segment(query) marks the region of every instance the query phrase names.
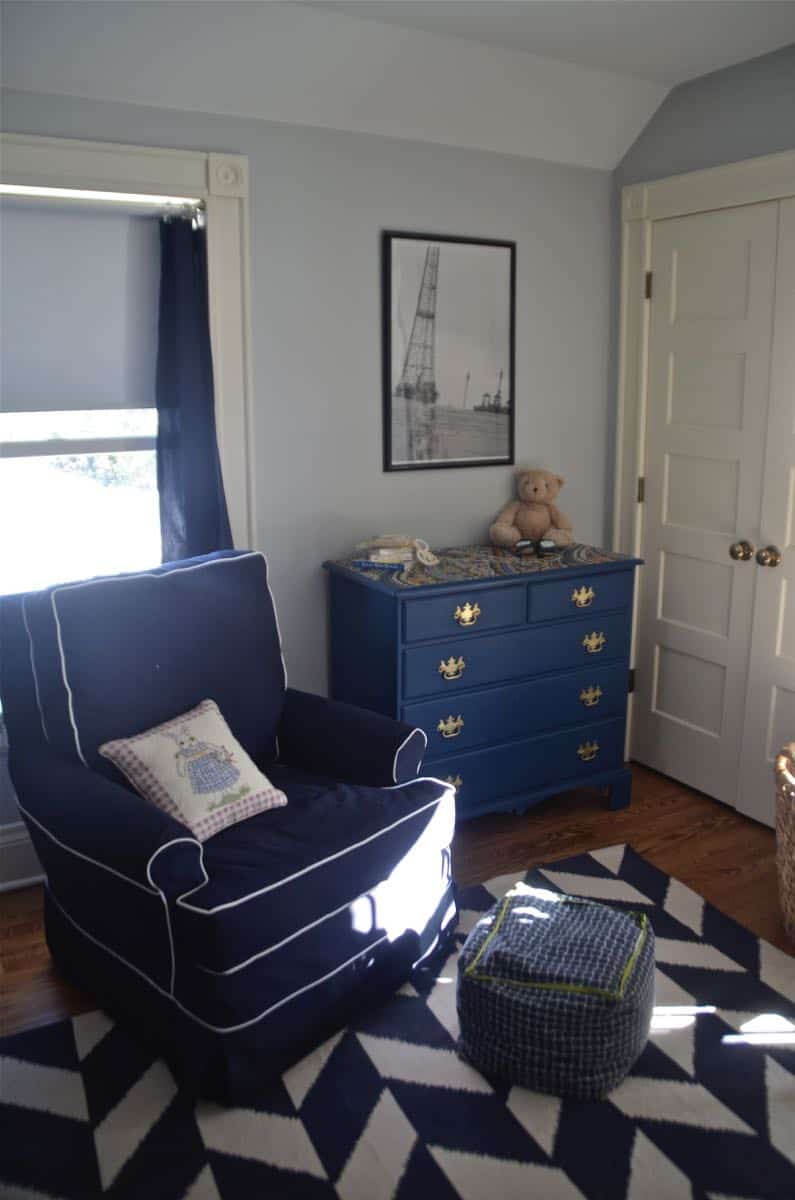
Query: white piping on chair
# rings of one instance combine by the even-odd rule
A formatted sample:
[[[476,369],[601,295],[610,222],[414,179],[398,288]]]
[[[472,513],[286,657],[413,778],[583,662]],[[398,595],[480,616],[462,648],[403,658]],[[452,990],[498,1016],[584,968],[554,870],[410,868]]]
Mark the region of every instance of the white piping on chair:
[[[205,916],[210,916],[248,901],[275,889],[364,845],[408,820],[441,803],[443,795],[421,808],[417,809],[371,835],[274,883],[238,899],[207,909],[186,903],[187,898],[200,890],[209,883],[209,877],[204,864],[203,845],[191,837],[178,837],[158,847],[147,862],[146,874],[153,887],[149,887],[103,862],[76,849],[61,840],[18,802],[19,811],[49,838],[62,849],[110,873],[150,895],[162,895],[161,891],[153,882],[150,871],[154,859],[164,850],[174,844],[185,842],[196,845],[199,850],[199,866],[204,877],[202,883],[176,897],[176,903],[187,910]],[[398,790],[420,782],[431,782],[439,784],[447,795],[454,790],[451,785],[434,777],[421,777],[407,783],[391,786],[380,790]]]
[[[176,959],[169,908],[167,899],[164,893],[158,888],[158,894],[162,902],[165,916],[165,923],[169,947],[170,961],[169,988],[169,994],[173,997],[175,989]]]
[[[309,932],[318,926],[347,910],[358,900],[367,897],[369,893],[365,892],[357,894],[334,910],[325,914],[298,930],[288,935],[278,942],[252,955],[248,958],[224,970],[217,970],[200,963],[193,964],[197,970],[209,975],[220,978],[234,975],[261,959],[266,957]],[[447,890],[448,884],[442,890]]]
[[[259,960],[266,957],[343,912],[347,910],[358,900],[367,896],[372,889],[367,891],[355,893],[351,898],[333,910],[324,914],[308,924],[284,937],[279,941],[252,955],[231,967],[221,970],[217,970],[200,963],[193,964],[197,969],[207,974],[217,977],[225,977],[235,974]],[[446,917],[445,924],[450,919]]]
[[[55,603],[55,591],[49,596],[54,619],[61,666],[62,679],[66,690],[68,714],[72,728],[76,751],[82,763],[86,766],[88,765],[82,751],[74,713],[73,693],[66,674],[66,670],[61,627]]]
[[[50,741],[47,729],[41,702],[39,683],[35,663],[34,646],[27,615],[26,604],[26,597],[23,596],[21,602],[21,610],[23,621],[28,640],[30,662],[34,685],[35,696],[40,718],[43,735],[46,741]]]
[[[254,891],[243,897],[220,904],[210,908],[203,908],[186,902],[188,897],[193,895],[203,887],[204,883],[178,897],[176,903],[187,910],[203,916],[211,916],[219,912],[232,908],[277,889],[365,845],[407,821],[438,805],[444,797],[439,797],[368,836],[279,880]],[[450,785],[437,779],[421,778],[379,790],[396,790],[414,785],[419,782],[431,782],[438,783],[447,795],[452,789]]]
[[[149,894],[163,896],[161,889],[155,884],[150,873],[152,864],[161,852],[175,844],[186,842],[197,846],[199,850],[199,862],[205,883],[209,881],[203,862],[203,848],[196,839],[188,837],[177,837],[163,844],[152,854],[147,862],[146,874],[152,886],[148,887],[144,884],[109,865],[86,854],[63,842],[18,802],[19,811],[51,840],[62,849],[108,872]]]
[[[417,732],[424,738],[424,748],[420,760],[417,765],[417,770],[421,766],[424,755],[428,745],[428,737],[424,730],[419,727],[415,727],[399,746],[394,754],[392,773],[393,782],[397,783],[397,773],[398,759],[401,752],[414,736]]]
[[[198,846],[200,853],[200,864],[205,875],[201,849],[201,845],[196,839],[187,837],[175,838],[159,847],[151,856],[147,863],[146,874],[150,883],[160,896],[164,908],[171,963],[170,980],[170,993],[173,997],[175,988],[176,958],[168,900],[161,888],[155,882],[150,871],[155,860],[162,851],[177,843],[187,843]]]
[[[178,896],[175,902],[180,906],[199,915],[210,916],[248,901],[277,888],[366,844],[415,816],[442,802],[443,795],[428,804],[410,813],[371,835],[270,885],[235,900],[207,909],[186,903],[187,898],[199,891],[210,882],[204,863],[203,845],[195,839],[188,837],[177,837],[162,845],[152,854],[147,862],[146,872],[150,887],[63,842],[18,802],[19,811],[61,849],[110,873],[150,895],[164,895],[151,878],[151,866],[158,855],[172,845],[183,842],[197,845],[199,852],[199,865],[204,878],[201,883]],[[454,791],[452,786],[434,777],[421,777],[407,783],[395,785],[380,790],[399,790],[419,782],[433,782],[444,788],[444,795]]]
[[[18,803],[19,811],[43,832],[51,840],[63,849],[79,858],[103,869],[149,894],[156,894],[146,885],[119,871],[105,863],[79,851],[63,842],[21,805]]]
[[[448,782],[432,776],[418,776],[411,780],[399,784],[387,785],[379,789],[386,791],[399,790],[413,785],[419,782],[430,782],[438,784],[446,792],[455,792],[455,788]],[[441,795],[436,802],[440,802],[443,797]]]
[[[253,1018],[232,1026],[219,1026],[209,1023],[182,1004],[175,996],[164,989],[139,968],[110,947],[84,929],[65,909],[55,897],[51,889],[48,889],[51,900],[63,915],[83,936],[134,972],[165,998],[169,1000],[187,1016],[206,1029],[214,1033],[227,1034],[235,1033],[254,1025],[292,1000],[322,984],[337,974],[359,958],[369,953],[383,942],[388,940],[388,935],[384,935],[322,976],[305,985],[273,1004]]]
[[[195,964],[196,968],[207,974],[217,977],[226,977],[237,973],[262,958],[266,957],[330,919],[347,910],[362,894],[358,893],[334,910],[325,914],[298,930],[290,934],[272,945],[227,969],[221,970],[216,970],[199,963]]]
[[[288,685],[288,678],[285,657],[284,659],[283,643],[277,608],[271,587],[269,567],[266,556],[259,551],[265,562],[266,566],[266,584],[272,606],[276,628],[283,674],[283,686],[286,692]],[[277,734],[274,739],[275,741],[276,759],[278,762],[279,756],[279,742]]]
[[[238,562],[249,557],[261,557],[266,567],[266,584],[273,608],[279,642],[279,648],[286,688],[286,671],[276,609],[271,590],[268,575],[268,566],[266,556],[258,551],[251,551],[219,559],[215,559],[185,567],[175,567],[167,571],[150,571],[127,575],[114,576],[59,586],[52,590],[50,598],[55,624],[61,664],[61,673],[67,697],[69,715],[77,754],[84,765],[88,765],[82,751],[74,710],[73,695],[67,676],[64,650],[60,622],[57,609],[56,598],[60,593],[93,587],[106,586],[142,578],[166,579],[172,574],[188,572]]]
[[[368,894],[367,890],[363,893],[358,891],[335,909],[323,914],[304,926],[290,933],[277,942],[272,944],[230,967],[223,969],[216,969],[199,962],[193,963],[196,969],[216,977],[224,977],[233,975],[275,952],[331,919],[350,909],[351,905]],[[449,849],[442,848],[441,852],[444,860],[449,864]],[[444,926],[448,923],[451,914],[454,910],[454,905],[445,917]],[[448,871],[448,881],[452,877]]]

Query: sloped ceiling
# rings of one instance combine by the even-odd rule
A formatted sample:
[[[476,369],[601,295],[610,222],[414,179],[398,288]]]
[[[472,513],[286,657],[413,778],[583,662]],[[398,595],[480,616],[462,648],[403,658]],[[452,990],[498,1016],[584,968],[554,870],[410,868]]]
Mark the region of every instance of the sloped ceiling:
[[[418,31],[309,5],[229,1],[159,0],[158,4],[135,0],[8,0],[2,6],[2,78],[7,88],[348,130],[506,153],[607,170],[615,166],[670,89],[667,84],[439,33]]]
[[[467,38],[672,85],[772,51],[795,41],[795,2],[788,0],[692,0],[686,3],[673,0],[306,0],[311,3],[362,18],[384,21],[406,27]]]

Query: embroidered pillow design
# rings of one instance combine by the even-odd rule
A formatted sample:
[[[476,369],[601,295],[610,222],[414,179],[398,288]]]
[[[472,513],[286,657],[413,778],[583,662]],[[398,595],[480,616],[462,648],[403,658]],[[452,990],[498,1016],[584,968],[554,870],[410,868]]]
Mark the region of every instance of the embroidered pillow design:
[[[114,763],[139,793],[188,826],[199,841],[205,841],[221,830],[255,814],[287,803],[287,798],[259,770],[234,737],[214,701],[207,699],[190,711],[138,735],[105,743],[98,752]]]

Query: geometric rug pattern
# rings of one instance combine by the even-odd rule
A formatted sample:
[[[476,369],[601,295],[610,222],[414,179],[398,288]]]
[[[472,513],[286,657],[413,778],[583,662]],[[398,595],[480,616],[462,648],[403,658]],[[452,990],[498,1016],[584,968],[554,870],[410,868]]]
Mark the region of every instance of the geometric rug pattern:
[[[257,1107],[227,1109],[181,1096],[168,1069],[100,1011],[0,1041],[0,1195],[6,1200],[90,1200],[103,1195],[122,1200],[252,1200],[287,1197],[297,1200],[584,1200],[792,1200],[795,1195],[795,960],[757,938],[626,846],[614,846],[530,871],[523,877],[529,884],[646,912],[656,932],[656,997],[652,1036],[630,1076],[605,1101],[564,1101],[484,1078],[456,1055],[456,953],[432,973],[405,986],[390,1001],[338,1034],[264,1089]],[[512,874],[461,891],[459,945],[478,917],[523,876]]]

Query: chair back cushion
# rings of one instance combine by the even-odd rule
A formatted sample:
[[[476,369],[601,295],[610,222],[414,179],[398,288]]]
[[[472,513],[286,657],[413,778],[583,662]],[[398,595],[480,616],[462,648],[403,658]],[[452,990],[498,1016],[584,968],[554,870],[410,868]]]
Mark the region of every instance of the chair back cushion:
[[[229,551],[164,565],[143,573],[108,577],[57,586],[23,597],[23,611],[43,733],[52,745],[102,773],[118,778],[115,768],[97,752],[104,742],[135,735],[189,710],[208,697],[215,701],[237,740],[256,763],[275,757],[276,728],[280,719],[286,682],[276,615],[267,580],[267,563],[261,553]]]

